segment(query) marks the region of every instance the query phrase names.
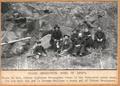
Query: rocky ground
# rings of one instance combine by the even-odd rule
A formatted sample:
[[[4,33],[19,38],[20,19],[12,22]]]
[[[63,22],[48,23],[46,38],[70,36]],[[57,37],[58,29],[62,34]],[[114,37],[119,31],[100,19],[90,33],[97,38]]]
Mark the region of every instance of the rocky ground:
[[[105,51],[102,53],[106,53],[104,55],[100,54],[97,53],[99,52],[95,52],[95,51],[90,54],[86,56],[81,57],[77,56],[78,57],[71,56],[67,54],[64,54],[64,55],[60,57],[56,57],[53,51],[49,51],[47,57],[42,57],[38,58],[31,56],[33,57],[26,58],[32,53],[28,52],[25,52],[27,53],[20,56],[16,56],[9,58],[2,58],[2,67],[3,65],[5,69],[115,69],[116,64],[116,60],[111,57],[108,52],[109,51]]]

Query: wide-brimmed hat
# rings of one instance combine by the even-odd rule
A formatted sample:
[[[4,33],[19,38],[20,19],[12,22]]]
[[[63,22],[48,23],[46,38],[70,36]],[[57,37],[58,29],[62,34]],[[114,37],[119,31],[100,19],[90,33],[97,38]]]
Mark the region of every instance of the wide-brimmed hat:
[[[64,38],[65,36],[70,37],[70,36],[66,34],[65,33]]]
[[[102,30],[101,27],[98,27],[98,30]]]
[[[41,41],[37,41],[37,44],[41,44]]]
[[[53,27],[56,28],[60,28],[57,24]]]

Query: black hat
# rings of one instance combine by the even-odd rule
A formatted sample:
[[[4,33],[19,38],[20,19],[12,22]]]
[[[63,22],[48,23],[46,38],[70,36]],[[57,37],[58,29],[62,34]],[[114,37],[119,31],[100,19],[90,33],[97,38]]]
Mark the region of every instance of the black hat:
[[[64,35],[65,38],[65,36],[70,37],[69,35]]]
[[[41,41],[38,41],[37,44],[41,44]]]
[[[56,28],[60,28],[57,24],[54,26],[54,30]]]

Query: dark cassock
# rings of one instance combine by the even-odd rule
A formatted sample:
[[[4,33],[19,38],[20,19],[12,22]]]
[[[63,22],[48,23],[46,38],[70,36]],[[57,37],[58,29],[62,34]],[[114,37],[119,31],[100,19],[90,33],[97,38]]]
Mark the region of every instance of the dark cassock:
[[[63,39],[62,44],[62,51],[66,50],[69,54],[71,51],[72,46],[72,42],[69,37],[69,36],[66,35]]]
[[[95,33],[94,40],[94,47],[98,49],[100,46],[103,50],[104,49],[107,47],[105,46],[106,38],[105,33],[100,29]]]
[[[62,37],[62,33],[59,27],[54,27],[54,31],[53,29],[51,33],[51,38],[50,43],[53,48],[54,46],[55,42],[54,44],[55,40],[60,40]],[[59,29],[56,29],[57,28]]]
[[[85,53],[85,49],[84,40],[82,34],[83,33],[79,33],[79,35],[77,39],[77,43],[75,45],[73,52],[74,55],[83,55]]]
[[[71,51],[72,52],[77,42],[78,37],[78,33],[75,29],[75,32],[74,30],[70,38],[72,42],[72,46]]]
[[[93,40],[91,34],[89,30],[87,30],[83,32],[83,36],[84,42],[85,47],[88,48],[93,47]]]

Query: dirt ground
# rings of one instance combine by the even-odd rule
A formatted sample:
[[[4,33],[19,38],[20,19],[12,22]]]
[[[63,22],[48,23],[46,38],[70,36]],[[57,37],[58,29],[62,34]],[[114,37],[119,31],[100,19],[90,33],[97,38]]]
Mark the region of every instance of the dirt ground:
[[[76,56],[78,57],[71,56],[67,54],[65,54],[61,56],[56,57],[53,51],[49,51],[48,54],[48,56],[44,57],[36,58],[36,56],[32,57],[27,58],[29,57],[26,56],[30,56],[30,52],[26,52],[24,55],[20,56],[16,56],[9,58],[2,58],[2,67],[6,69],[8,68],[9,69],[116,69],[116,60],[109,55],[108,55],[109,53],[104,52],[106,51],[102,52],[107,54],[102,57],[99,56],[101,55],[95,52],[93,52],[90,54],[82,57]]]

